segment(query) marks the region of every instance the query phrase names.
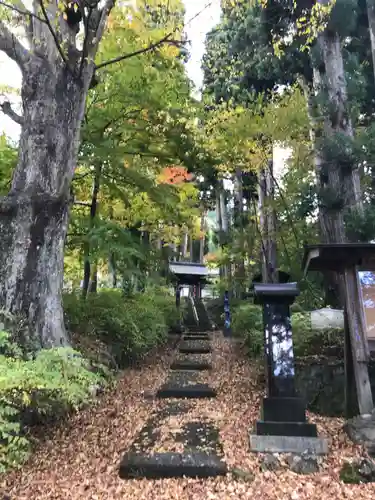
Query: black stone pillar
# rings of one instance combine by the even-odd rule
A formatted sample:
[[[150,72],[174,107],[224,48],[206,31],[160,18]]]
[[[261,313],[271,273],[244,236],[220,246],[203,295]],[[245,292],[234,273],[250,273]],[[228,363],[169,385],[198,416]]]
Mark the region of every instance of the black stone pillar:
[[[295,388],[295,373],[291,322],[290,313],[290,306],[299,292],[296,283],[269,284],[259,283],[254,285],[254,293],[255,303],[262,304],[263,308],[264,334],[264,346],[267,386],[267,398],[263,400],[262,421],[257,421],[257,434],[269,435],[302,436],[317,437],[316,425],[306,423],[305,404],[303,400],[297,396]]]

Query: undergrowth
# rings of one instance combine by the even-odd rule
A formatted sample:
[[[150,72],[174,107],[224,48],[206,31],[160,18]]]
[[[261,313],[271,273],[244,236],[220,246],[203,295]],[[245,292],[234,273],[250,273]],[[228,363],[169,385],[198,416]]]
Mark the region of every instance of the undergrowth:
[[[94,373],[90,362],[77,351],[68,347],[62,347],[50,349],[43,349],[28,359],[23,356],[19,347],[10,340],[10,335],[4,331],[0,331],[0,472],[4,472],[7,468],[22,463],[28,456],[30,452],[30,442],[27,436],[27,423],[41,421],[48,416],[65,413],[78,408],[90,402],[93,397],[93,388],[105,385],[107,381],[104,367]]]
[[[73,347],[63,347],[44,349],[33,348],[31,343],[24,342],[26,336],[20,328],[20,321],[9,318],[0,323],[0,473],[24,463],[31,451],[30,429],[34,424],[44,425],[88,404],[96,397],[98,390],[111,383],[113,370],[117,370],[134,359],[139,359],[152,349],[166,341],[168,332],[176,326],[178,319],[174,298],[166,288],[158,287],[128,298],[116,290],[106,290],[89,295],[84,301],[79,293],[72,293],[64,296],[64,307],[67,327],[70,332]]]
[[[116,367],[123,367],[141,358],[153,348],[164,343],[167,339],[168,332],[175,327],[178,321],[178,314],[176,310],[174,297],[164,287],[157,287],[130,297],[124,297],[120,290],[104,290],[97,294],[90,294],[84,301],[78,293],[65,294],[64,299],[64,307],[66,318],[66,323],[70,331],[74,332],[77,337],[82,337],[93,342],[99,342],[106,348],[108,356]]]

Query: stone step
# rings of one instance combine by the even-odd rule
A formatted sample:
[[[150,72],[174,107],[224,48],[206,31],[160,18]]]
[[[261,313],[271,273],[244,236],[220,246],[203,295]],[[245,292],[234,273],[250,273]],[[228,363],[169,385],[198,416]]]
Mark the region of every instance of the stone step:
[[[189,341],[204,340],[209,341],[211,340],[209,336],[207,335],[195,335],[189,334],[191,335],[184,335],[182,339],[184,341]]]
[[[217,394],[215,390],[211,388],[208,384],[204,384],[196,383],[198,384],[184,386],[176,385],[167,382],[157,391],[156,396],[159,398],[193,398],[197,399],[208,398],[214,398]]]
[[[210,335],[212,332],[211,330],[195,329],[187,329],[186,333],[189,334],[198,335],[202,335],[202,334],[206,335]]]
[[[202,361],[198,361],[191,359],[186,358],[188,359],[184,360],[177,360],[172,363],[170,367],[171,370],[210,370],[212,369],[212,365],[208,362]]]
[[[196,345],[198,346],[190,345],[183,345],[183,343],[181,343],[179,348],[179,352],[185,354],[207,354],[211,352],[211,348],[209,345],[205,346]]]
[[[219,432],[211,420],[203,419],[197,415],[197,411],[193,402],[188,400],[182,401],[166,401],[152,413],[121,461],[119,474],[122,479],[144,478],[155,479],[187,476],[186,477],[204,478],[227,474],[227,468],[223,458],[223,449],[219,439]]]
[[[201,452],[185,453],[180,453],[166,452],[164,453],[155,453],[151,456],[140,454],[129,454],[125,455],[121,462],[119,474],[122,479],[142,478],[153,479],[190,477],[191,478],[206,478],[226,475],[227,471],[227,466],[219,457]]]

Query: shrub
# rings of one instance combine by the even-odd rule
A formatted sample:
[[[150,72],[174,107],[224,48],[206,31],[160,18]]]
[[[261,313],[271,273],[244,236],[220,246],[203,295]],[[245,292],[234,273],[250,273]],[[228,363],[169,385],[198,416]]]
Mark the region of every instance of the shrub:
[[[166,341],[169,329],[177,322],[178,314],[175,307],[175,299],[166,289],[159,288],[138,294],[126,299],[119,290],[104,290],[96,294],[91,294],[84,300],[77,294],[69,294],[64,296],[64,306],[67,324],[70,330],[78,334],[89,336],[94,339],[98,339],[106,345],[118,365],[122,366],[142,356],[152,348]]]
[[[336,354],[343,346],[344,338],[342,330],[329,328],[320,330],[313,330],[311,326],[310,313],[297,312],[291,315],[293,336],[294,352],[296,357],[303,357],[312,355],[331,354],[334,350]],[[234,335],[243,338],[246,347],[250,356],[255,357],[262,353],[264,340],[263,335],[263,330],[262,307],[244,302],[233,309],[232,317],[232,328]]]
[[[232,330],[234,335],[242,338],[250,356],[255,357],[261,354],[263,350],[263,328],[262,309],[261,307],[247,302],[244,302],[234,308],[232,315]]]
[[[84,404],[89,402],[93,396],[93,387],[104,384],[105,380],[103,376],[92,371],[90,364],[79,352],[71,348],[41,349],[33,359],[25,359],[21,357],[18,347],[10,342],[7,332],[1,331],[0,338],[0,473],[11,467],[23,462],[28,456],[30,449],[30,444],[24,433],[25,422],[35,421],[35,417],[40,419],[49,415],[55,415],[57,410],[64,412],[79,408]]]
[[[294,351],[296,356],[301,357],[309,356],[313,355],[330,354],[333,349],[338,350],[342,349],[344,344],[344,334],[342,329],[338,328],[330,328],[318,330],[313,330],[311,326],[310,313],[296,313],[292,315],[292,326],[294,346]]]

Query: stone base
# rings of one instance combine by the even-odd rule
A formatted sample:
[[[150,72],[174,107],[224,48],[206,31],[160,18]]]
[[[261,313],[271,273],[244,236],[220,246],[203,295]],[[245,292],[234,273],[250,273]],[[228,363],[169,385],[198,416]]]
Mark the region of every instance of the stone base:
[[[282,436],[258,435],[250,434],[250,451],[262,453],[287,453],[302,454],[308,450],[309,453],[316,455],[324,455],[328,453],[328,442],[325,438],[309,437]]]
[[[315,424],[303,422],[285,422],[263,421],[258,421],[256,424],[256,431],[257,435],[283,436],[304,437],[317,437],[317,428]]]
[[[305,402],[302,398],[296,397],[268,397],[263,399],[262,410],[262,420],[268,422],[297,422],[301,423],[306,422]]]

